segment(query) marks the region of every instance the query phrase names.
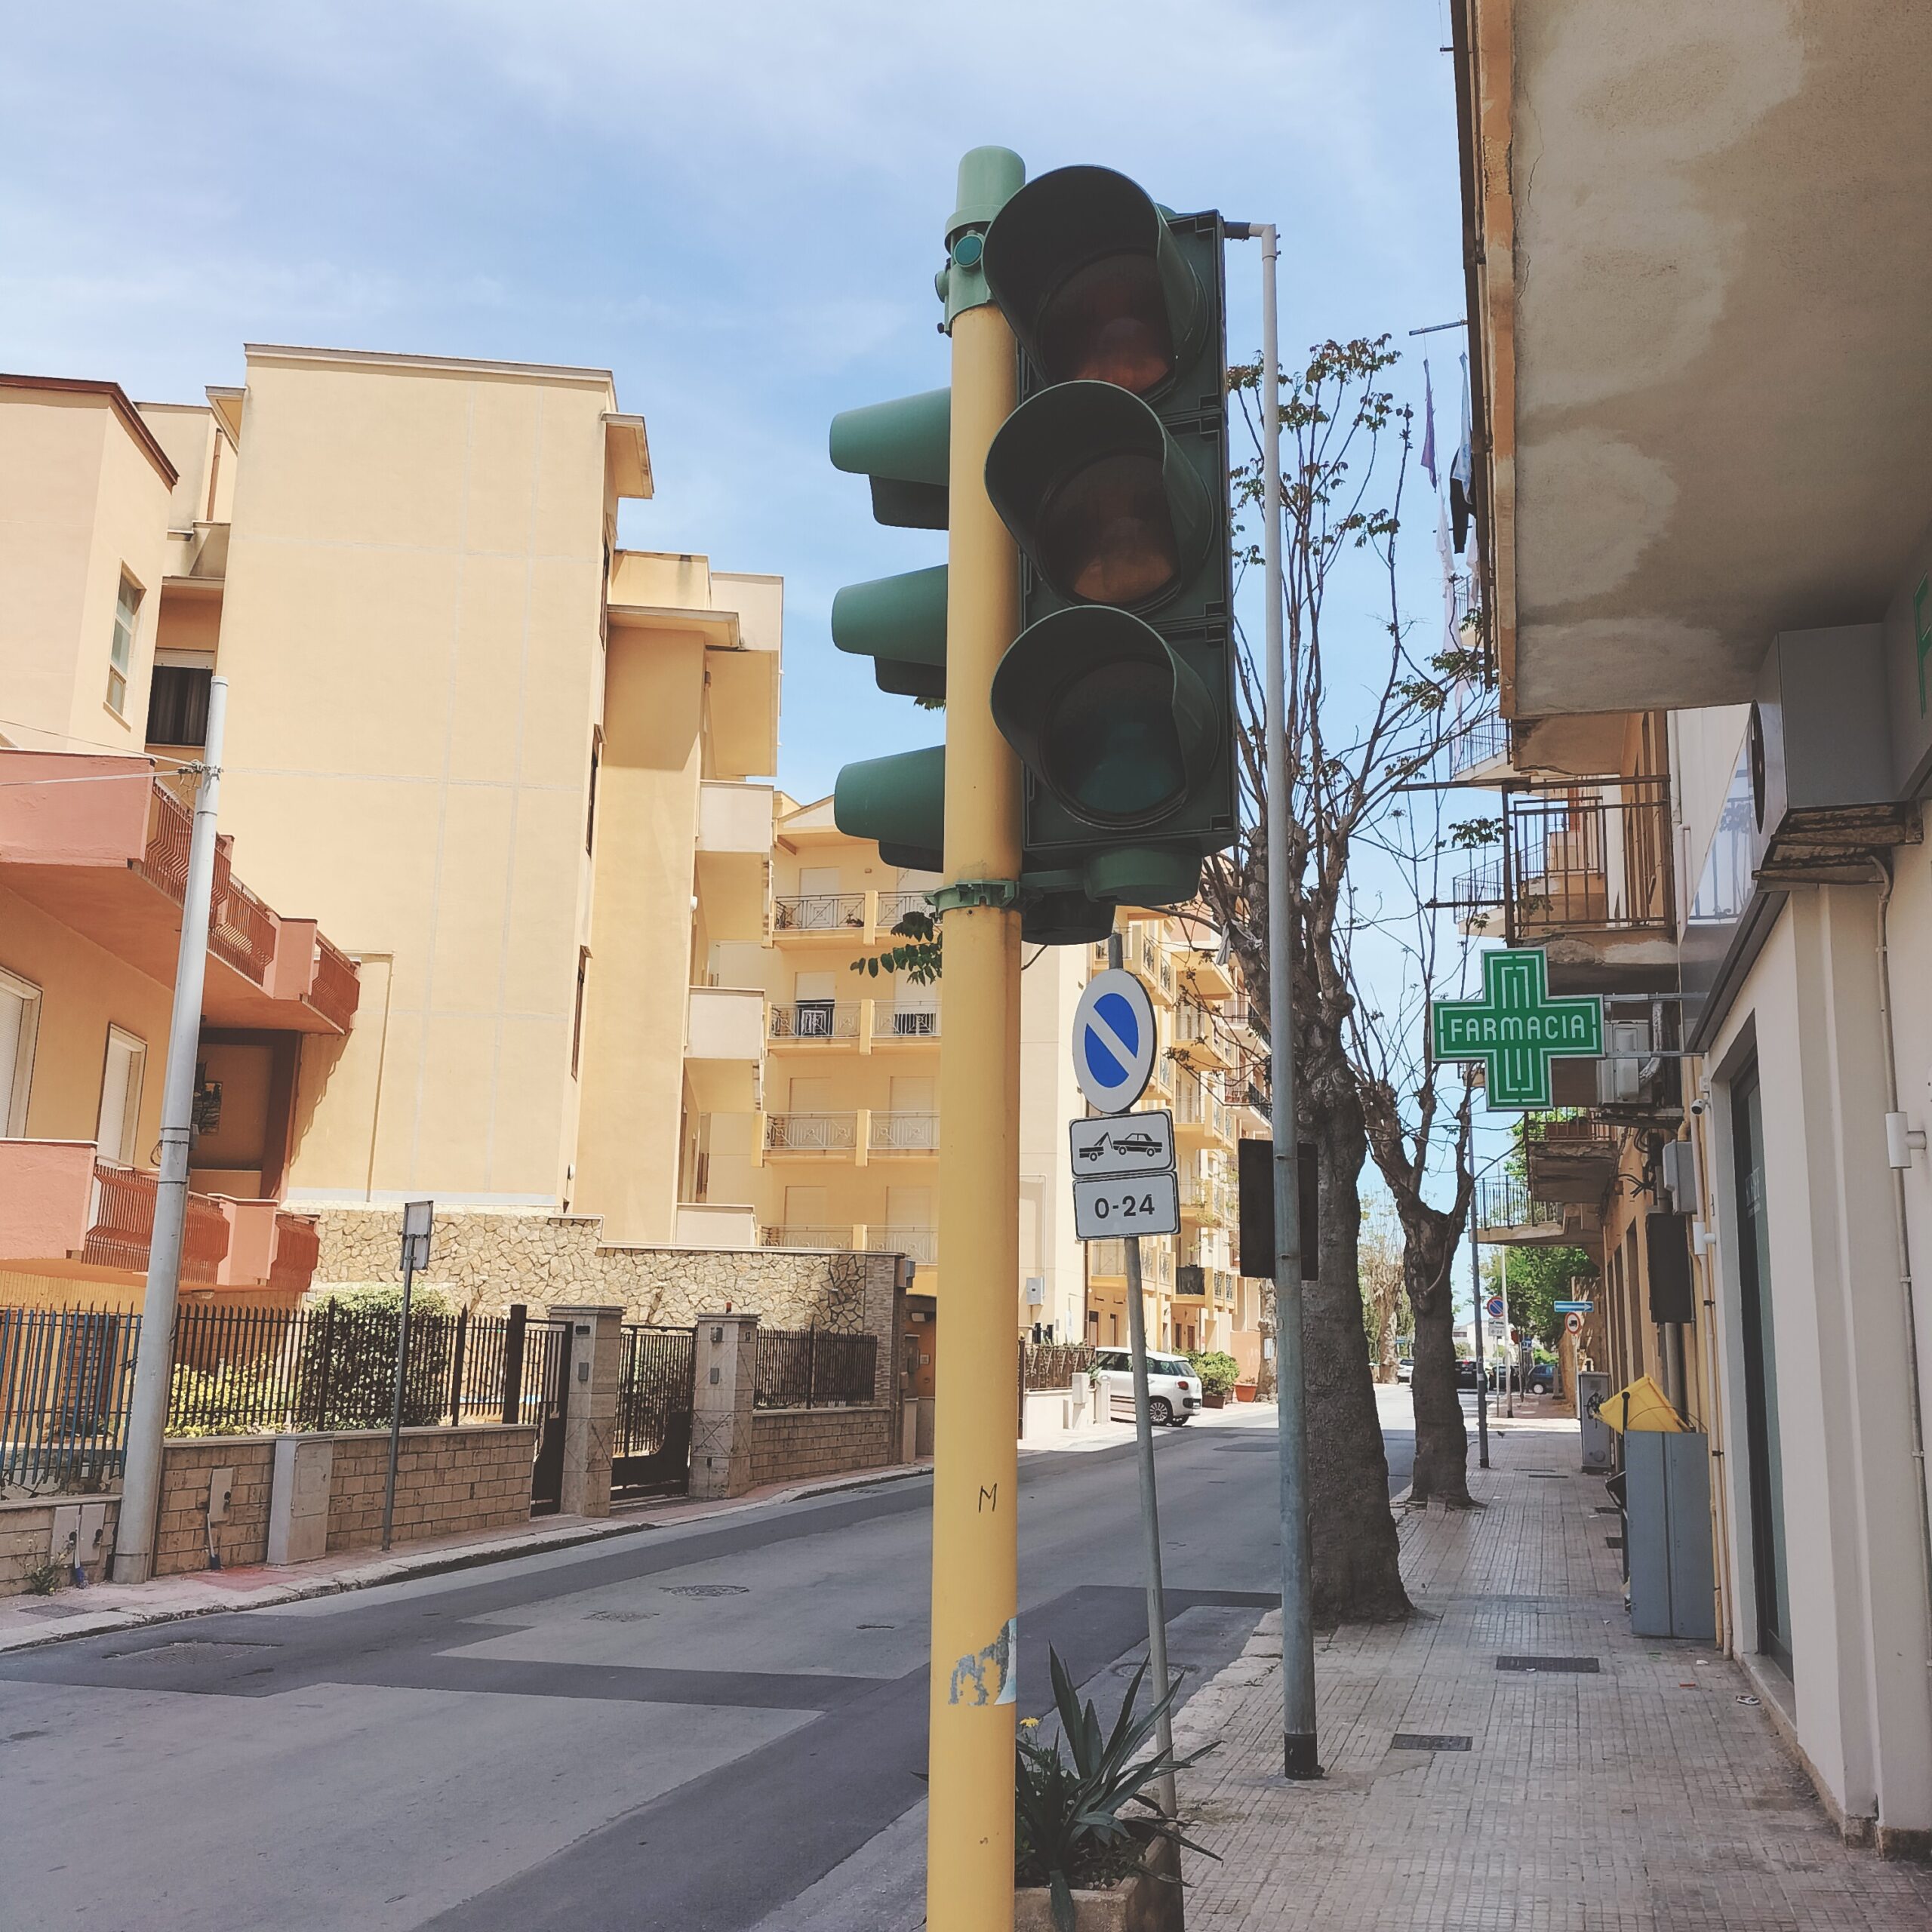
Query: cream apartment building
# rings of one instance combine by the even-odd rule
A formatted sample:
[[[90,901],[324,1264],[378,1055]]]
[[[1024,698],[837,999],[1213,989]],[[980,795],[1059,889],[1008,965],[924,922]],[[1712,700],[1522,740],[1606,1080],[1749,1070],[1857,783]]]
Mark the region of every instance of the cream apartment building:
[[[1663,1382],[1704,1449],[1717,1641],[1743,1663],[1847,1838],[1898,1857],[1932,1855],[1932,1529],[1923,1421],[1932,1364],[1932,870],[1924,822],[1932,773],[1932,397],[1922,374],[1932,265],[1902,223],[1932,196],[1932,159],[1909,94],[1869,79],[1932,69],[1932,23],[1916,10],[1815,1],[1644,9],[1641,31],[1610,34],[1583,0],[1463,0],[1455,15],[1478,427],[1475,491],[1499,698],[1511,738],[1502,912],[1509,939],[1547,946],[1555,989],[1611,993],[1614,1056],[1565,1094],[1583,1112],[1529,1120],[1527,1198],[1502,1218],[1534,1238],[1537,1218],[1595,1246],[1602,1282],[1585,1347],[1616,1380],[1644,1371]]]
[[[0,395],[38,440],[9,439],[11,621],[0,619],[0,713],[13,743],[58,754],[196,755],[211,672],[229,686],[221,829],[248,863],[260,980],[278,974],[318,1012],[263,1066],[227,1070],[225,1112],[251,1082],[273,1096],[273,1147],[242,1150],[289,1208],[327,1217],[431,1195],[446,1210],[563,1211],[603,1217],[607,1241],[749,1246],[755,1229],[749,1195],[707,1186],[707,1149],[745,1138],[760,1106],[764,997],[756,980],[721,983],[710,964],[721,948],[764,937],[783,606],[777,579],[713,572],[707,559],[620,549],[617,505],[652,494],[645,423],[622,411],[605,371],[251,345],[242,383],[192,405],[131,405],[109,385],[14,385]],[[148,1146],[158,1066],[129,1106],[128,1150]],[[271,906],[298,907],[306,924],[277,965]],[[138,1014],[138,1032],[159,1052],[165,986]],[[63,575],[40,568],[49,523],[64,520]],[[35,1082],[45,1096],[54,1022],[48,994]]]

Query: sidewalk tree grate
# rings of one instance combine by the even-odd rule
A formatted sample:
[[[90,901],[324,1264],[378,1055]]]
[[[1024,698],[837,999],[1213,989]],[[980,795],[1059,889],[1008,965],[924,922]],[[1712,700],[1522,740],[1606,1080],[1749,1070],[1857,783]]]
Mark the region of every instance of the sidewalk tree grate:
[[[1526,1656],[1500,1655],[1495,1665],[1498,1671],[1528,1673],[1599,1674],[1599,1659],[1592,1657]]]
[[[1472,1748],[1472,1739],[1469,1735],[1400,1733],[1392,1737],[1391,1750],[1423,1752],[1469,1752]]]

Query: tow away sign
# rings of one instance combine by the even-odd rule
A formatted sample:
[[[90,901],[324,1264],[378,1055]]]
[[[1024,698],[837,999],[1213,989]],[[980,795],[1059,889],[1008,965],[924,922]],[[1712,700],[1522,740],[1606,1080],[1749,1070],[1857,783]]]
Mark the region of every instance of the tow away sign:
[[[1169,1112],[1158,1111],[1072,1121],[1069,1124],[1072,1171],[1075,1178],[1109,1178],[1171,1171],[1174,1165],[1173,1118]]]
[[[1160,1111],[1073,1121],[1069,1124],[1076,1236],[1083,1240],[1171,1234],[1180,1231],[1172,1115]]]

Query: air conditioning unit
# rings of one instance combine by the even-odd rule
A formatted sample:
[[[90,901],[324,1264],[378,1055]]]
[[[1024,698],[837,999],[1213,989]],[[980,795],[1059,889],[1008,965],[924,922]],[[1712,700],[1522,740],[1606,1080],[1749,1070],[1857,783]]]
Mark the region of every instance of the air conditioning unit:
[[[1600,1106],[1634,1105],[1648,1099],[1658,1065],[1651,1025],[1647,1019],[1608,1021],[1605,1029],[1606,1057],[1597,1064],[1597,1101]]]

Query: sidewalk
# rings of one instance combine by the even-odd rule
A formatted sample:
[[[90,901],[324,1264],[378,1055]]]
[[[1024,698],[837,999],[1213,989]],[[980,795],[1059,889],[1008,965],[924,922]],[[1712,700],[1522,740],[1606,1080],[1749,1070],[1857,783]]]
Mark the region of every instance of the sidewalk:
[[[1317,1635],[1318,1720],[1324,1780],[1291,1787],[1280,1778],[1280,1618],[1270,1613],[1241,1657],[1182,1708],[1177,1744],[1220,1743],[1182,1783],[1192,1835],[1224,1861],[1188,1857],[1189,1932],[1848,1932],[1932,1926],[1932,1872],[1846,1848],[1778,1738],[1743,1672],[1705,1646],[1631,1635],[1601,1482],[1578,1473],[1575,1425],[1537,1401],[1541,1414],[1492,1427],[1492,1471],[1471,1475],[1483,1512],[1403,1514],[1403,1571],[1418,1614],[1402,1626],[1345,1627]],[[1595,1660],[1597,1672],[1499,1671],[1498,1655]]]
[[[0,1653],[207,1614],[278,1605],[477,1565],[541,1554],[650,1530],[692,1524],[753,1509],[930,1474],[927,1461],[880,1468],[806,1484],[770,1484],[728,1501],[697,1502],[675,1496],[619,1507],[607,1518],[550,1515],[511,1529],[423,1540],[387,1552],[360,1549],[289,1566],[251,1565],[155,1579],[141,1585],[97,1584],[45,1597],[18,1595],[0,1598]]]

